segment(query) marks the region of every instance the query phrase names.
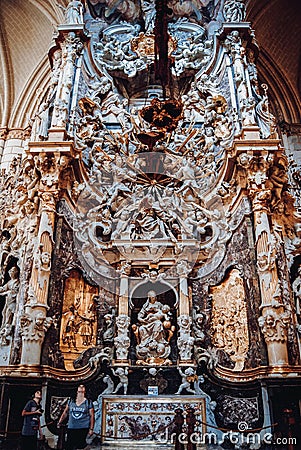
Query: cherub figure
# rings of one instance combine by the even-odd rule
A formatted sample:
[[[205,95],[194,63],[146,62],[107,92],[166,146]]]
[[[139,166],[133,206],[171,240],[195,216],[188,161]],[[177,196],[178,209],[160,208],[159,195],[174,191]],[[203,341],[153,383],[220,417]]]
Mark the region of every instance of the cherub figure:
[[[117,393],[119,390],[119,389],[123,387],[124,395],[128,394],[127,393],[128,385],[128,369],[127,367],[123,368],[119,367],[121,368],[117,368],[114,372],[114,369],[112,369],[113,374],[118,377],[120,381],[119,382],[116,387],[113,393]]]
[[[191,383],[196,381],[198,377],[197,376],[195,370],[191,367],[189,367],[183,372],[180,367],[178,370],[182,378],[182,382],[176,394],[177,395],[181,394],[184,388],[186,391],[195,395],[196,391],[195,390],[191,388]]]

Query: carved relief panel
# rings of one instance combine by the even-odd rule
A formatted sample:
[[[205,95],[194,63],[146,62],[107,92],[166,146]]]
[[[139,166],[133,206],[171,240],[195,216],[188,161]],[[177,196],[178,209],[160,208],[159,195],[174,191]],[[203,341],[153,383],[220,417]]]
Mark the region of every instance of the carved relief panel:
[[[238,371],[243,370],[249,347],[249,337],[247,321],[247,312],[243,280],[237,269],[233,269],[226,280],[219,285],[211,288],[212,302],[212,327],[213,345],[218,348],[225,351],[229,355],[231,360],[235,363],[233,370]]]
[[[98,294],[98,288],[90,285],[85,282],[80,272],[74,269],[65,283],[63,305],[61,326],[60,333],[60,348],[63,354],[65,362],[65,366],[67,370],[74,370],[73,361],[85,350],[96,345],[97,325],[96,305],[93,297]]]

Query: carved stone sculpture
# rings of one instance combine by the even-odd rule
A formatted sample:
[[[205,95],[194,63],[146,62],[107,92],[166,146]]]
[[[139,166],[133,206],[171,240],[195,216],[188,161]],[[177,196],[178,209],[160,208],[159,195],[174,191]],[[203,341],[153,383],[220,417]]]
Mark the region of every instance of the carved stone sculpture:
[[[9,271],[10,280],[0,288],[0,295],[5,296],[6,302],[5,300],[5,305],[2,312],[2,323],[1,327],[2,335],[2,340],[6,340],[7,336],[10,334],[16,307],[17,296],[19,289],[19,272],[17,267],[13,266]]]
[[[176,394],[177,395],[181,394],[184,389],[188,392],[195,395],[196,393],[195,389],[194,389],[190,386],[195,384],[194,383],[198,380],[198,376],[197,376],[194,368],[190,367],[186,368],[183,372],[181,368],[178,368],[179,373],[182,377],[182,381]]]
[[[224,8],[223,11],[225,19],[228,22],[240,22],[244,21],[246,13],[245,8],[244,0],[226,0],[224,4]]]
[[[124,314],[120,314],[122,315],[117,316],[116,321],[117,331],[117,335],[114,340],[115,347],[117,360],[127,360],[128,354],[128,349],[130,345],[130,340],[128,335],[129,333],[130,317]]]
[[[57,5],[62,8],[64,11],[65,16],[65,20],[67,24],[82,24],[83,22],[83,5],[82,1],[78,0],[70,0],[66,8],[61,5]]]
[[[125,396],[127,394],[128,384],[128,368],[124,368],[120,367],[115,370],[112,367],[112,370],[113,374],[119,378],[119,382],[113,392],[114,393],[118,393],[119,389],[122,388],[123,388],[123,392]]]
[[[301,293],[301,266],[299,266],[298,271],[298,275],[293,282],[292,285],[293,290],[295,295],[296,301],[296,312],[299,316],[300,315],[300,311]]]
[[[41,350],[41,346],[45,337],[45,333],[51,325],[53,323],[53,319],[49,317],[45,317],[44,311],[39,311],[39,308],[35,308],[27,307],[25,313],[21,317],[20,323],[21,327],[22,345],[22,349],[21,364],[32,364],[34,360],[40,357]],[[40,360],[35,362],[39,364]]]
[[[106,314],[104,317],[105,322],[105,326],[106,328],[103,334],[103,338],[104,342],[112,342],[114,337],[114,317],[116,317],[112,314]]]
[[[153,363],[164,362],[168,357],[170,353],[170,347],[169,342],[173,334],[170,318],[170,308],[168,305],[164,305],[156,299],[156,293],[153,291],[149,291],[147,300],[142,307],[138,315],[138,323],[132,326],[138,344],[136,348],[136,353],[139,361],[149,364]]]
[[[191,328],[192,320],[190,316],[184,314],[179,316],[177,321],[179,329],[178,332],[178,340],[177,340],[180,359],[182,361],[190,361],[192,356],[192,351],[194,342],[194,338],[191,335]]]
[[[287,311],[280,313],[271,309],[265,311],[264,315],[259,318],[258,321],[264,335],[267,343],[286,343],[287,339],[287,327],[291,320],[290,313]],[[283,364],[283,361],[281,361],[281,351],[277,351],[278,355],[280,359],[278,363]]]
[[[259,126],[261,130],[261,134],[263,138],[277,138],[277,124],[275,116],[271,113],[267,93],[267,85],[262,85],[264,90],[264,94],[256,106],[256,113]]]
[[[234,269],[230,274],[229,278],[220,285],[211,289],[213,300],[213,318],[212,322],[213,338],[213,344],[218,348],[224,350],[235,364],[234,370],[237,371],[243,370],[249,347],[249,335],[247,323],[247,315],[244,286],[242,277],[240,275],[238,270]]]

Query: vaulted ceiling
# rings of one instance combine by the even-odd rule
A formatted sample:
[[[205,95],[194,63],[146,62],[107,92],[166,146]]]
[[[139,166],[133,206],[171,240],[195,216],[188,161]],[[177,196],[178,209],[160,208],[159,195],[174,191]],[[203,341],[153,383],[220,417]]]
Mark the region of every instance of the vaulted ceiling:
[[[261,80],[267,83],[270,88],[270,93],[275,100],[280,104],[283,119],[288,122],[300,122],[301,72],[301,0],[249,0],[247,3],[247,18],[252,24],[260,50],[258,65],[258,69]]]
[[[61,23],[63,19],[62,11],[55,0],[1,0],[0,15],[0,57],[1,61],[0,76],[0,127],[21,127],[26,125],[28,118],[33,115],[41,91],[43,91],[49,79],[50,69],[47,56],[56,24]],[[260,49],[258,64],[259,77],[261,81],[267,83],[270,88],[270,94],[278,112],[280,119],[289,123],[300,123],[301,63],[301,0],[247,0],[247,19],[252,22]],[[60,4],[66,4],[67,0],[60,0]]]

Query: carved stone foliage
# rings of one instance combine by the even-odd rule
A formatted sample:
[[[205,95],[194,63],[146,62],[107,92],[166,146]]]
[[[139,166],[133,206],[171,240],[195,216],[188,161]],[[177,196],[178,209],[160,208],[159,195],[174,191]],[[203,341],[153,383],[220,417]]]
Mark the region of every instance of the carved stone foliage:
[[[28,345],[32,345],[35,341],[39,344],[42,344],[46,332],[52,323],[52,319],[49,317],[45,317],[43,313],[38,313],[35,317],[25,312],[21,317],[21,334],[25,341],[27,341]]]
[[[290,313],[288,311],[280,313],[273,310],[265,311],[265,314],[259,318],[259,324],[261,328],[267,343],[279,342],[280,343],[286,343],[287,339],[287,327],[291,319]]]
[[[245,292],[243,280],[237,269],[230,272],[229,276],[221,285],[211,288],[212,302],[212,341],[214,346],[224,351],[229,355],[231,360],[235,363],[233,370],[238,371],[243,370],[249,347],[249,337],[247,313]]]

